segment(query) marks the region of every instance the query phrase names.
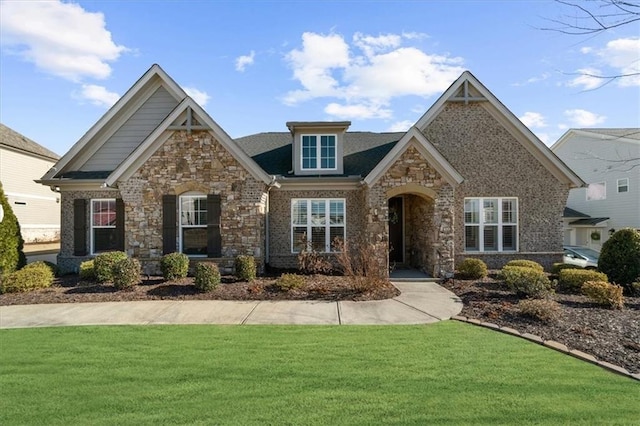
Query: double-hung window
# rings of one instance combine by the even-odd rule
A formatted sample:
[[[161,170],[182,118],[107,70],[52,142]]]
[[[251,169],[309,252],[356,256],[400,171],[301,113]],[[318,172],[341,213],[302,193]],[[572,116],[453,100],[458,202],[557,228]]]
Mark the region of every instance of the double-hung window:
[[[95,254],[108,251],[117,250],[116,224],[116,199],[91,199],[91,253]]]
[[[301,152],[301,166],[302,170],[336,170],[336,135],[302,135]]]
[[[620,193],[625,193],[629,191],[629,179],[627,178],[623,178],[621,179],[617,179],[617,192]]]
[[[292,244],[292,253],[298,253],[304,249],[306,241],[308,248],[318,252],[329,252],[334,251],[334,243],[336,238],[344,241],[346,224],[345,215],[345,199],[293,199],[291,208]]]
[[[466,198],[464,202],[465,244],[465,251],[489,252],[494,251],[518,251],[518,207],[517,198]]]
[[[207,195],[195,194],[180,195],[180,202],[179,206],[180,214],[180,251],[188,255],[207,255]]]

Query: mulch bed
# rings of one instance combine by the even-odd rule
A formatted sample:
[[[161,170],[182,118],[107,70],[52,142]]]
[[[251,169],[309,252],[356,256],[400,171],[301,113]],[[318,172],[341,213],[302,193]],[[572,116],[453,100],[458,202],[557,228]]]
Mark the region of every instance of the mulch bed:
[[[590,301],[586,296],[556,293],[552,298],[560,304],[560,315],[556,321],[546,323],[520,314],[516,306],[520,299],[513,293],[505,289],[500,282],[493,278],[486,278],[482,280],[464,280],[456,279],[445,282],[443,286],[458,295],[464,303],[461,315],[507,327],[539,336],[546,340],[554,340],[564,344],[571,349],[576,349],[592,355],[600,359],[625,368],[632,373],[640,373],[640,297],[625,297],[625,305],[623,310],[613,310],[604,308]]]
[[[25,293],[10,293],[0,295],[0,305],[15,305],[53,303],[102,302],[115,301],[170,300],[302,300],[335,301],[346,300],[357,301],[390,299],[401,293],[388,282],[368,291],[359,291],[353,288],[347,278],[340,276],[312,275],[305,276],[305,285],[301,288],[283,292],[274,286],[276,277],[259,277],[251,282],[238,281],[233,277],[222,277],[222,282],[215,290],[205,293],[198,292],[193,284],[193,277],[174,281],[164,281],[162,277],[146,277],[140,284],[129,290],[118,291],[110,284],[99,284],[81,281],[76,274],[56,278],[52,287]]]

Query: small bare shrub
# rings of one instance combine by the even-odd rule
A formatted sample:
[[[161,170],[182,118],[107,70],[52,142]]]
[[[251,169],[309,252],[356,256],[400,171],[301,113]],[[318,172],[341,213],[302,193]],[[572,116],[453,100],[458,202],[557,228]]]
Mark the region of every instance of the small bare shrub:
[[[623,287],[602,281],[587,281],[582,286],[582,293],[595,302],[613,309],[620,309],[624,306]]]
[[[320,253],[313,249],[310,243],[305,236],[303,239],[303,246],[305,247],[298,255],[298,268],[301,273],[309,275],[316,274],[329,274],[334,271],[334,267],[328,258],[326,254]]]
[[[538,263],[534,261],[522,259],[516,259],[508,262],[505,266],[515,266],[526,267],[534,269],[540,271],[544,271],[544,270],[543,266]]]
[[[336,259],[344,274],[350,282],[354,290],[364,293],[372,291],[382,287],[388,282],[387,262],[388,256],[386,246],[383,242],[373,243],[362,240],[351,242],[340,240],[336,240],[334,244]]]
[[[458,266],[457,271],[462,279],[480,279],[486,277],[488,272],[487,270],[487,266],[482,260],[473,258],[467,258]]]
[[[288,273],[284,273],[275,281],[274,285],[278,290],[283,291],[289,291],[295,289],[302,288],[305,284],[305,277],[295,274]]]
[[[558,320],[561,311],[558,303],[549,299],[527,299],[519,301],[517,308],[521,315],[536,319],[543,322],[550,323]]]

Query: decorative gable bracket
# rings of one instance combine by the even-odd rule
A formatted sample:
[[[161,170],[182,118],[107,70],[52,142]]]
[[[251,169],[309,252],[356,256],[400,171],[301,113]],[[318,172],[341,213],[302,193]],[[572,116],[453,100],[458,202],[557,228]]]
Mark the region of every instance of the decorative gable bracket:
[[[171,130],[179,131],[186,130],[190,135],[193,130],[212,130],[209,126],[203,124],[194,113],[192,108],[189,105],[185,110],[183,114],[171,125],[166,129]]]

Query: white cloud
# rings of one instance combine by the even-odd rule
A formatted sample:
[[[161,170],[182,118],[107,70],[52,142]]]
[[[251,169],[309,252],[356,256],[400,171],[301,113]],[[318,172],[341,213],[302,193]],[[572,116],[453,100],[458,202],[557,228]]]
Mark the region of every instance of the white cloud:
[[[523,82],[520,82],[512,83],[512,86],[521,87],[519,86],[524,86],[526,85],[535,83],[546,80],[551,76],[551,74],[545,72],[538,76],[535,76],[530,78]]]
[[[114,42],[111,34],[106,28],[104,14],[97,12],[88,12],[77,4],[58,1],[35,2],[27,1],[2,1],[0,5],[0,23],[2,44],[14,48],[19,54],[45,72],[74,81],[79,81],[85,77],[104,79],[111,74],[110,62],[117,60],[127,48]]]
[[[399,132],[406,131],[410,128],[416,123],[410,120],[404,120],[402,121],[396,122],[392,124],[391,125],[387,130],[387,131],[392,132]]]
[[[308,32],[302,35],[302,47],[291,51],[286,55],[286,59],[293,71],[293,77],[302,85],[301,89],[288,92],[283,100],[287,104],[294,104],[317,98],[330,97],[343,100],[345,104],[333,103],[326,107],[331,111],[336,112],[359,111],[362,116],[378,117],[382,114],[392,114],[388,107],[391,100],[396,97],[411,95],[427,97],[443,92],[463,71],[461,58],[444,55],[428,54],[415,47],[402,46],[403,41],[418,38],[418,34],[387,34],[374,36],[357,33],[353,36],[352,45],[349,45],[342,35],[336,34],[325,35]]]
[[[83,84],[81,88],[80,97],[89,100],[92,104],[108,108],[110,107],[118,101],[121,96],[114,92],[109,92],[105,87],[97,85],[89,84]]]
[[[573,109],[564,111],[564,115],[570,120],[572,126],[579,127],[591,127],[602,123],[606,120],[606,116],[596,114],[592,112],[581,109]]]
[[[243,55],[236,58],[235,69],[240,72],[244,72],[247,66],[254,64],[255,52],[252,50],[249,55]]]
[[[546,127],[545,117],[541,114],[536,112],[525,112],[519,119],[529,128],[535,127],[537,128]]]
[[[607,43],[606,47],[597,53],[605,63],[616,70],[620,74],[624,75],[640,73],[640,37],[636,38],[626,38],[613,40]],[[640,75],[630,76],[618,80],[618,84],[623,87],[634,86],[640,86]]]
[[[210,95],[209,95],[205,92],[192,87],[184,87],[185,92],[192,98],[193,98],[196,103],[203,107],[205,106],[210,99]]]
[[[601,71],[597,69],[589,68],[584,68],[576,71],[577,77],[568,82],[568,86],[573,87],[577,87],[581,86],[585,90],[592,90],[597,88],[601,86],[607,82],[607,81],[601,78],[597,77],[602,75]]]
[[[285,56],[293,70],[294,76],[303,86],[305,90],[297,90],[288,93],[284,100],[288,104],[293,104],[317,97],[328,96],[334,96],[338,94],[338,82],[332,74],[334,69],[343,68],[349,66],[349,47],[341,36],[333,34],[326,36],[307,32],[302,35],[303,45],[301,50],[294,49]]]
[[[640,86],[640,75],[632,75],[635,74],[640,74],[640,37],[631,37],[629,38],[623,38],[610,41],[601,49],[586,47],[580,50],[582,54],[596,56],[598,63],[598,68],[594,67],[586,67],[575,71],[579,76],[575,78],[568,83],[569,86],[581,86],[586,90],[590,90],[595,89],[614,80],[618,86],[623,87],[636,86]],[[613,78],[617,76],[626,76],[627,77]]]
[[[336,103],[329,103],[324,110],[327,114],[343,119],[362,119],[385,118],[390,118],[392,114],[391,110],[380,105],[370,104],[372,105],[362,104],[351,104],[343,105]]]

